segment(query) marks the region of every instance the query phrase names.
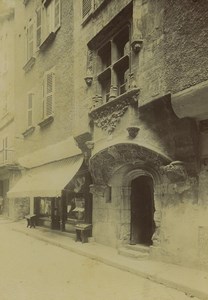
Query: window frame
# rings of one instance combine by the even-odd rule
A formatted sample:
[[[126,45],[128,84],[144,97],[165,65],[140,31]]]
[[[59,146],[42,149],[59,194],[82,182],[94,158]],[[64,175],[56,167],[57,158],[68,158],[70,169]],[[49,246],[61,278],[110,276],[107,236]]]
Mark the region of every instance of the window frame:
[[[61,26],[61,8],[62,8],[61,4],[61,0],[53,0],[49,1],[44,1],[42,6],[39,7],[36,11],[40,9],[41,7],[41,42],[39,46],[40,47],[47,39],[51,34],[56,33]],[[58,12],[58,21],[56,25],[56,8],[59,7]],[[37,32],[37,27],[36,30]]]
[[[112,85],[115,89],[113,93],[112,98],[116,98],[127,91],[128,87],[125,87],[126,84],[128,84],[128,77],[131,72],[131,46],[130,48],[132,33],[132,22],[133,21],[129,20],[123,24],[119,29],[114,32],[101,44],[95,49],[96,57],[95,71],[96,77],[96,90],[100,91],[100,95],[102,96],[102,103],[106,103],[111,101],[111,90],[109,90],[106,94],[103,87],[105,84],[105,78],[110,78],[110,89],[111,89]],[[117,37],[123,33],[126,29],[128,27],[128,36],[126,44],[123,45],[123,55],[119,56],[119,48],[115,41]],[[102,63],[104,59],[102,59],[100,53],[105,52],[102,50],[106,47],[107,50],[107,44],[110,44],[110,58],[106,58],[106,61],[111,61],[103,67]],[[124,71],[123,78],[124,76],[127,71],[126,82],[119,83],[119,68]],[[125,54],[125,48],[127,44],[128,50]],[[110,71],[110,76],[106,74],[109,69]],[[121,93],[121,88],[123,90]]]

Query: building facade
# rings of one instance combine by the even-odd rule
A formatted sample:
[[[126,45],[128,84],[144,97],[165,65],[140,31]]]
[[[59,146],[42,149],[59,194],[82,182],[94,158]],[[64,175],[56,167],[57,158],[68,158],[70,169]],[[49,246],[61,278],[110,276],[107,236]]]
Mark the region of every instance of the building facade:
[[[26,214],[36,215],[38,225],[48,227],[53,229],[74,231],[74,224],[85,221],[91,224],[90,213],[86,213],[90,207],[91,196],[89,194],[89,186],[90,176],[82,153],[76,144],[74,138],[76,114],[76,109],[73,96],[74,88],[73,64],[74,58],[74,46],[72,42],[74,34],[74,21],[73,1],[62,1],[58,0],[44,1],[20,1],[16,2],[15,11],[15,117],[16,124],[15,129],[16,142],[15,147],[18,159],[19,170],[14,177],[14,182],[7,195],[12,212],[9,216],[15,219],[23,218]]]
[[[206,97],[208,84],[207,42],[208,8],[206,1],[128,0],[86,0],[80,1],[52,0],[19,2],[15,9],[15,149],[19,168],[13,177],[14,183],[8,192],[9,202],[14,211],[13,216],[22,217],[29,212],[38,216],[39,225],[49,226],[54,229],[69,230],[77,223],[92,224],[92,235],[96,242],[120,249],[136,246],[138,250],[146,251],[151,258],[183,265],[208,268],[207,256],[208,232],[207,210],[208,106]]]
[[[186,265],[207,267],[207,240],[206,235],[207,229],[206,206],[207,190],[206,186],[207,178],[206,164],[207,148],[206,128],[208,107],[206,98],[207,80],[207,62],[205,58],[207,49],[207,19],[208,9],[206,1],[150,1],[146,0],[122,1],[86,1],[74,2],[75,15],[80,16],[75,19],[75,30],[74,43],[76,51],[75,64],[75,87],[75,97],[80,104],[87,99],[86,108],[80,110],[80,119],[84,120],[93,137],[90,146],[92,148],[89,166],[93,181],[91,189],[93,196],[93,236],[97,242],[119,248],[129,244],[144,245],[149,249],[150,257],[161,260]],[[85,60],[80,61],[80,57],[87,56]],[[81,74],[85,74],[82,79]]]
[[[9,188],[13,181],[13,177],[16,172],[17,166],[16,155],[14,146],[15,140],[15,129],[14,106],[14,72],[15,68],[14,59],[14,9],[6,4],[6,2],[2,2],[0,9],[0,55],[1,59],[0,68],[0,146],[0,199],[1,213],[8,215],[9,211],[7,196],[7,192]]]

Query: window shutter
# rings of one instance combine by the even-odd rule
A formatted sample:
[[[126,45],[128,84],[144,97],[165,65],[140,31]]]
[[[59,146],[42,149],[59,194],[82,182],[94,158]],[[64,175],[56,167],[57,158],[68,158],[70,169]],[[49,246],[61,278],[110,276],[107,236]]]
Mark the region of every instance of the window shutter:
[[[28,108],[27,113],[28,111],[27,117],[28,127],[32,126],[33,122],[33,94],[29,93],[31,94],[28,94]]]
[[[4,138],[3,139],[3,158],[4,162],[8,160],[8,138],[6,137]]]
[[[92,0],[83,0],[82,3],[82,16],[83,18],[91,11],[92,7]]]
[[[31,24],[28,26],[27,37],[27,42],[28,40],[27,49],[27,59],[29,60],[33,55],[33,24]]]
[[[45,88],[44,95],[44,117],[47,117],[53,114],[54,97],[55,83],[55,76],[54,72],[50,71],[51,72],[46,73],[45,80],[45,85],[44,83]]]
[[[37,9],[36,14],[36,46],[39,47],[41,43],[42,35],[42,22],[41,7]]]
[[[54,7],[54,31],[58,29],[60,26],[61,20],[60,22],[61,17],[61,13],[60,13],[61,11],[60,0],[55,0]]]

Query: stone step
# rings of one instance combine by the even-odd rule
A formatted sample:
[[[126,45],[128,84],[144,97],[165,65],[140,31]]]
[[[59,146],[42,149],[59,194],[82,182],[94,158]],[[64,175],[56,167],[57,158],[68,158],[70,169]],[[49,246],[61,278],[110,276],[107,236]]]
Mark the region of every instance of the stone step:
[[[149,253],[150,249],[148,246],[143,245],[139,244],[133,245],[128,244],[124,246],[127,248],[127,249],[141,252],[145,253]]]
[[[149,254],[148,252],[144,252],[132,250],[125,247],[121,247],[123,248],[119,248],[118,251],[119,254],[127,257],[138,259],[148,259]]]

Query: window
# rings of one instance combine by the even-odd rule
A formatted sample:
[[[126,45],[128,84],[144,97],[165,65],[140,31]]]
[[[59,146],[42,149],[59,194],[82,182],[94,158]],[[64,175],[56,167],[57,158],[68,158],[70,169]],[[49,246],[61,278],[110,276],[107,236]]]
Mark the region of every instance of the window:
[[[36,44],[37,48],[39,47],[41,43],[42,31],[42,15],[41,13],[42,9],[40,6],[36,11]]]
[[[27,126],[30,127],[33,125],[33,94],[31,93],[28,94],[27,105]]]
[[[3,138],[3,162],[7,162],[8,160],[8,137],[4,137],[6,138]]]
[[[52,115],[53,115],[54,107],[54,101],[55,83],[55,76],[54,69],[51,69],[51,70],[45,73],[43,83],[43,119],[44,119]]]
[[[37,9],[36,14],[36,24],[37,28],[36,29],[37,46],[38,46],[42,43],[49,37],[51,33],[55,33],[59,28],[61,24],[61,5],[60,0],[55,0],[47,1],[45,0],[43,3],[43,7]]]
[[[6,91],[4,94],[3,92],[2,105],[2,115],[3,117],[7,114],[8,110],[8,99]]]
[[[34,25],[32,21],[30,21],[27,28],[27,37],[26,54],[26,58],[28,62],[33,56],[34,50]]]
[[[127,91],[127,84],[128,78],[130,71],[130,23],[121,29],[121,31],[112,36],[106,43],[97,50],[97,68],[96,68],[98,83],[98,91],[101,95],[104,103],[109,101],[117,96],[121,95]]]

